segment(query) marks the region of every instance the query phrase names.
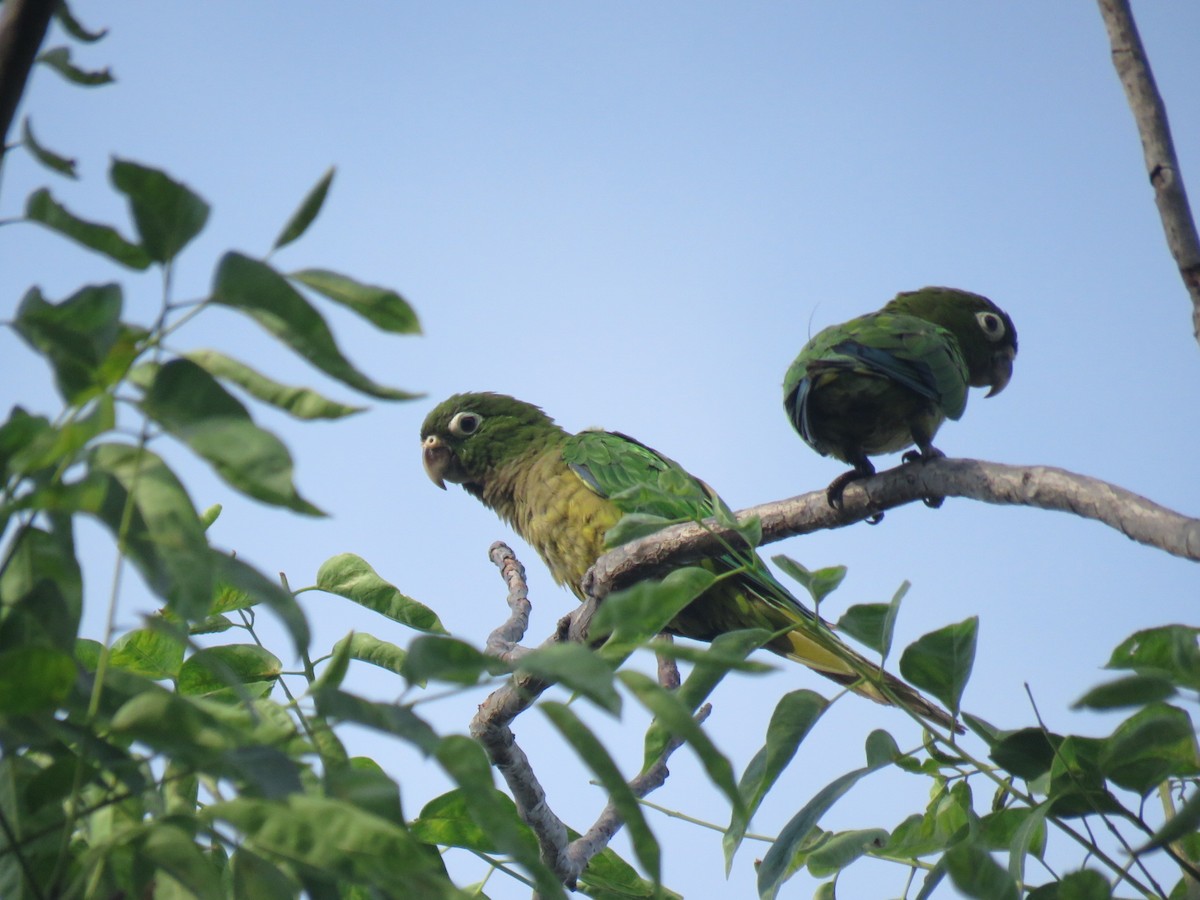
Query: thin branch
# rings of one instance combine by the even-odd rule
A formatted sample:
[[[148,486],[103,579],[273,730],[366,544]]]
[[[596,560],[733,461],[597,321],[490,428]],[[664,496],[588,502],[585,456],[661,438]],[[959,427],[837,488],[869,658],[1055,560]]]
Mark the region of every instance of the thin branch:
[[[1184,182],[1172,140],[1165,106],[1158,91],[1128,0],[1098,0],[1100,11],[1110,40],[1113,63],[1123,87],[1140,136],[1147,170],[1163,225],[1168,246],[1177,264],[1193,305],[1193,329],[1196,339],[1200,343],[1200,242],[1187,198]]]
[[[6,0],[0,8],[0,158],[7,143],[7,136],[18,105],[24,92],[28,77],[56,6],[58,0]]]
[[[942,458],[923,463],[906,464],[853,483],[846,489],[841,510],[829,508],[824,489],[760,505],[736,513],[740,522],[756,515],[761,519],[763,544],[817,531],[849,526],[881,511],[931,497],[962,497],[1000,505],[1018,505],[1067,512],[1103,523],[1138,542],[1193,561],[1200,561],[1200,520],[1185,516],[1108,482],[1053,467],[1041,466],[1016,466],[975,460]],[[702,524],[686,522],[618,547],[598,559],[583,583],[589,595],[598,599],[637,580],[719,551],[722,542],[739,540],[734,532],[709,520]],[[587,603],[575,616],[576,627],[589,617]]]
[[[511,611],[511,617],[489,635],[485,647],[487,653],[510,662],[515,662],[529,650],[519,645],[528,628],[531,609],[524,567],[505,543],[497,541],[489,547],[489,557],[500,570],[503,578],[509,589],[506,601]]]

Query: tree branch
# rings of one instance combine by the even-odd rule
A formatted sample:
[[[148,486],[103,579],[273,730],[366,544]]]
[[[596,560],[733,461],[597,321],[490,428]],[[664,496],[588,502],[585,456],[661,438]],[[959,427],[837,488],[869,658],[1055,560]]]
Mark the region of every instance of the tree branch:
[[[761,519],[763,544],[820,530],[845,527],[881,511],[931,497],[963,497],[999,505],[1020,505],[1067,512],[1104,523],[1136,541],[1194,561],[1200,561],[1200,521],[1172,511],[1134,493],[1098,479],[1047,466],[1016,466],[975,460],[942,458],[923,463],[906,464],[853,483],[845,489],[843,509],[829,508],[824,489],[746,509],[736,515],[741,522],[756,514]],[[722,543],[741,540],[733,531],[708,520],[704,524],[688,523],[677,525],[611,550],[598,560],[583,581],[586,592],[598,601],[610,592],[692,560],[722,551]],[[590,616],[591,603],[578,610],[572,624],[579,629]]]
[[[1193,329],[1196,339],[1200,343],[1200,245],[1170,131],[1166,110],[1155,83],[1129,4],[1128,0],[1097,0],[1111,44],[1113,62],[1123,87],[1140,135],[1145,161],[1169,248],[1177,264],[1193,305]]]
[[[10,127],[30,73],[58,0],[6,0],[0,8],[0,159],[3,155]]]

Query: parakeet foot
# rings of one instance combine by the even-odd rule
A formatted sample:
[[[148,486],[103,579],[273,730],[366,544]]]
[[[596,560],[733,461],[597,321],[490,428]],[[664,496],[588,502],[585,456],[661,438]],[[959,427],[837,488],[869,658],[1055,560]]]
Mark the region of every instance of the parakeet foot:
[[[830,507],[840,511],[843,507],[843,494],[846,487],[854,481],[869,477],[875,474],[874,466],[864,457],[854,462],[855,468],[837,477],[831,482],[826,491],[827,501]]]
[[[902,457],[902,464],[924,463],[934,459],[944,458],[945,454],[930,444],[926,444],[919,450],[908,450]],[[929,508],[940,508],[944,502],[944,497],[927,496],[922,498],[922,502]]]

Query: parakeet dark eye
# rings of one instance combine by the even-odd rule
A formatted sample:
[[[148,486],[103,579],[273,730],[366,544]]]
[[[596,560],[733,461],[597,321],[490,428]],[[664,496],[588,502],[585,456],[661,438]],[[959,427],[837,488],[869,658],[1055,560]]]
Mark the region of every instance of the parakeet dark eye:
[[[976,313],[977,320],[987,339],[991,341],[997,341],[1003,338],[1006,330],[1002,318],[993,312],[983,311]]]
[[[482,417],[476,413],[470,412],[458,412],[451,420],[448,427],[451,434],[462,437],[469,436],[477,431],[482,421]]]

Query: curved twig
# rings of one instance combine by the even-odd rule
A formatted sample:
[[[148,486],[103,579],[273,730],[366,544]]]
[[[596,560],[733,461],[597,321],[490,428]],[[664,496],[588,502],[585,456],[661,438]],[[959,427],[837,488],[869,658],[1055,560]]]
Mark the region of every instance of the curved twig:
[[[761,521],[763,543],[855,523],[881,511],[930,497],[963,497],[994,504],[1027,506],[1067,512],[1108,525],[1133,540],[1194,561],[1200,561],[1200,520],[1182,515],[1123,488],[1095,478],[1048,466],[1017,466],[975,460],[941,458],[924,463],[906,464],[851,484],[845,491],[843,508],[836,510],[828,506],[824,489],[760,505],[736,513],[740,522],[757,515]],[[734,532],[711,521],[678,525],[618,547],[599,558],[583,582],[589,594],[599,599],[611,591],[685,562],[721,551],[723,543],[740,540]]]
[[[1171,135],[1165,106],[1159,93],[1129,5],[1128,0],[1099,0],[1099,7],[1111,43],[1113,63],[1123,87],[1140,136],[1147,169],[1164,229],[1168,246],[1177,264],[1193,305],[1193,328],[1196,339],[1200,343],[1200,244]]]

